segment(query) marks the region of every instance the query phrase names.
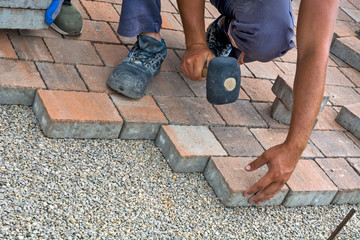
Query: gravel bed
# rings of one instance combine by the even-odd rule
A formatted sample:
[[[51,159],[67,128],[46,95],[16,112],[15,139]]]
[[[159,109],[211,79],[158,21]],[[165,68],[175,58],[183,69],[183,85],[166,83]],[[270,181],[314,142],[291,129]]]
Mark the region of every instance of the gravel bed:
[[[267,207],[225,208],[219,201],[201,174],[176,174],[172,172],[153,141],[92,140],[50,139],[43,136],[32,110],[28,107],[2,105],[0,109],[0,239],[191,239],[326,239],[354,205],[289,208],[281,207]],[[339,239],[360,239],[360,214],[357,213],[339,235]]]

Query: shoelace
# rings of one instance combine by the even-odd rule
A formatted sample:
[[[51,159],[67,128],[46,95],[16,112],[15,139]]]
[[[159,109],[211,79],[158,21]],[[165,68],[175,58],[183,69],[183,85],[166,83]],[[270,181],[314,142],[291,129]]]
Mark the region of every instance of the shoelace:
[[[129,61],[134,62],[139,62],[148,69],[150,66],[154,61],[156,53],[152,53],[145,50],[140,49],[137,45],[136,47],[133,52],[133,53],[129,59]]]

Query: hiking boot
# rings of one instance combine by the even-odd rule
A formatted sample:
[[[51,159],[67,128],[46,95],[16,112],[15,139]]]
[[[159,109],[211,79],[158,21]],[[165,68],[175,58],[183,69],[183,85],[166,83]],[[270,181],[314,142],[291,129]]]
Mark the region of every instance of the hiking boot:
[[[225,57],[229,56],[230,52],[231,52],[232,48],[231,44],[228,38],[221,28],[219,27],[218,23],[220,19],[224,16],[221,16],[218,18],[208,26],[206,34],[206,38],[209,49],[213,52],[216,57]]]
[[[141,98],[145,93],[147,86],[152,78],[160,72],[161,65],[166,56],[166,46],[164,40],[160,41],[154,38],[144,35],[138,35],[138,39],[129,54],[112,72],[107,82],[108,86],[117,92],[131,98]]]
[[[59,14],[51,25],[50,25],[54,30],[63,35],[71,36],[76,35],[80,35],[82,31],[83,23],[82,17],[79,11],[73,6],[69,0],[65,0],[62,6]]]

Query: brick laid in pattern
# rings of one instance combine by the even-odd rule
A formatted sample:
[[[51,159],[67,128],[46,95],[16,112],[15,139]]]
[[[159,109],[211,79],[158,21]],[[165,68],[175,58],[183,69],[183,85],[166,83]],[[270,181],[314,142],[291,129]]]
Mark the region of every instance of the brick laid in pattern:
[[[331,50],[332,53],[344,61],[351,66],[355,68],[360,71],[360,40],[356,37],[347,37],[345,38],[340,38],[335,40]]]
[[[112,100],[119,111],[124,120],[124,124],[120,136],[121,139],[155,139],[158,133],[161,126],[168,123],[168,122],[164,115],[156,104],[154,100],[151,96],[145,96],[140,99],[131,99],[118,95],[111,95]]]
[[[32,105],[33,103],[34,97],[37,89],[46,88],[46,87],[39,74],[33,62],[23,61],[19,61],[0,59],[0,104],[15,104]]]
[[[354,104],[348,105],[343,107],[336,118],[336,121],[341,125],[348,130],[358,138],[360,139],[360,102]]]
[[[217,157],[212,157],[209,162],[204,172],[204,175],[210,185],[214,190],[216,194],[223,204],[228,207],[247,206],[254,205],[256,204],[249,204],[248,201],[250,197],[244,197],[243,194],[246,189],[250,187],[262,178],[267,173],[267,169],[266,165],[252,172],[247,172],[244,167],[254,159],[248,158]],[[280,192],[272,199],[264,202],[259,205],[280,205],[283,201],[289,189],[284,185]]]
[[[355,204],[360,202],[360,177],[349,164],[346,160],[342,158],[338,158],[330,159],[317,159],[315,160],[318,164],[333,182],[337,187],[339,191],[335,196],[331,204],[345,204],[349,203],[351,204]]]
[[[17,1],[9,0],[0,0],[0,7],[13,8],[17,8],[36,9],[47,9],[50,5],[52,1],[53,0],[30,0],[32,1],[26,0],[15,0]]]
[[[53,138],[98,138],[111,139],[118,138],[119,136],[123,121],[108,95],[104,93],[90,93],[65,91],[39,90],[34,100],[33,109],[43,131],[46,136]]]
[[[0,29],[46,29],[49,27],[48,26],[45,22],[45,10],[18,9],[2,8],[0,6]]]
[[[360,158],[349,158],[347,159],[350,164],[356,172],[360,175]]]
[[[156,140],[156,144],[168,162],[172,170],[176,172],[203,172],[211,156],[226,156],[227,154],[220,144],[208,128],[204,126],[183,126],[170,125],[162,127]]]
[[[290,190],[283,203],[284,206],[293,207],[299,206],[316,205],[329,205],[332,201],[337,193],[338,189],[317,164],[312,160],[299,160],[298,164],[287,183]]]

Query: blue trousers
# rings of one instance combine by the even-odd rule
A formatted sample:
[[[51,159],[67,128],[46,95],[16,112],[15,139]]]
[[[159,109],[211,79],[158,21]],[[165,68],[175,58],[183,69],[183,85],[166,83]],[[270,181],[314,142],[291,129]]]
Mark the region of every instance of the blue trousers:
[[[239,64],[247,62],[256,61],[267,62],[285,54],[289,50],[295,46],[294,42],[291,40],[294,35],[294,25],[293,10],[291,0],[211,0],[211,2],[225,18],[225,24],[221,27],[227,35],[233,47],[231,56],[238,59]],[[122,10],[119,24],[118,33],[123,36],[132,37],[137,35],[142,32],[159,32],[161,28],[161,18],[160,13],[161,7],[160,0],[123,0]]]

